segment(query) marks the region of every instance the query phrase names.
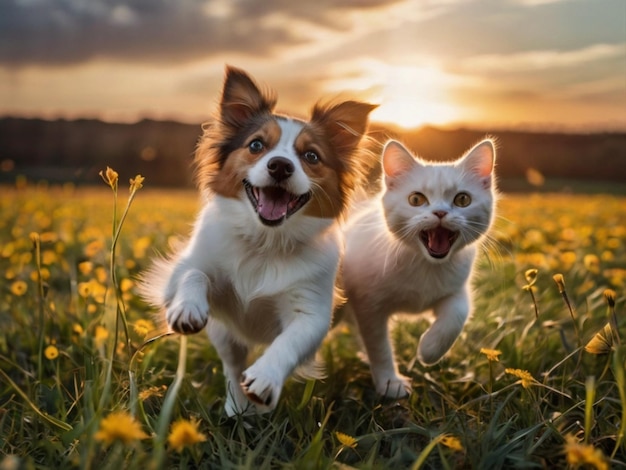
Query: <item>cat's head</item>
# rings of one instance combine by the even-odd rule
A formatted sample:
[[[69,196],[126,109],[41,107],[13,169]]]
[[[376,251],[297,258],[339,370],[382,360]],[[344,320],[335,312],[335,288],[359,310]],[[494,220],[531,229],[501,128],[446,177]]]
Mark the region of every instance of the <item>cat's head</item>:
[[[383,152],[383,171],[386,190],[383,199],[386,220],[390,230],[397,238],[419,249],[427,259],[437,262],[448,259],[457,251],[479,239],[490,227],[493,215],[496,195],[493,171],[495,160],[495,145],[491,139],[485,139],[473,147],[459,159],[450,163],[437,163],[425,162],[414,156],[401,143],[391,140],[385,146]]]

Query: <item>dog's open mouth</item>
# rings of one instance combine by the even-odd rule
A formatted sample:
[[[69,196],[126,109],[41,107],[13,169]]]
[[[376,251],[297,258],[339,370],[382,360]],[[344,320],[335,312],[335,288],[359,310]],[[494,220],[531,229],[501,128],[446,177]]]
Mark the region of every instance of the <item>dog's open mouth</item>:
[[[277,226],[304,206],[309,200],[311,196],[310,192],[300,195],[294,195],[283,188],[279,186],[270,186],[261,188],[253,186],[249,181],[245,180],[243,182],[248,197],[263,224],[271,226]]]
[[[452,231],[441,226],[436,227],[428,230],[424,230],[420,232],[420,239],[426,248],[431,257],[439,259],[446,257],[450,251],[454,243],[458,236],[458,232]]]

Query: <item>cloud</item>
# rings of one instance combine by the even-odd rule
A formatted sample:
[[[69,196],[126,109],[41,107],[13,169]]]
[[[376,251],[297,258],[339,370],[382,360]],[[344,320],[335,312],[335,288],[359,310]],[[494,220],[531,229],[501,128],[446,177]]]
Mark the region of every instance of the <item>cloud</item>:
[[[182,62],[226,54],[244,54],[250,56],[269,56],[279,49],[308,42],[306,30],[293,30],[290,20],[304,21],[329,29],[339,30],[351,26],[342,20],[341,13],[348,10],[372,10],[393,2],[382,0],[368,0],[363,2],[319,0],[314,3],[283,0],[232,2],[228,0],[129,0],[125,2],[114,2],[110,0],[3,0],[0,4],[0,64],[19,66],[37,64],[49,65],[74,64],[96,58],[104,58],[125,61]],[[271,21],[272,15],[283,14],[284,21]]]
[[[577,67],[600,60],[626,58],[626,44],[597,44],[580,49],[568,51],[546,50],[520,52],[516,54],[488,54],[471,57],[463,60],[460,65],[461,70],[472,72],[488,73],[505,71],[511,73],[568,67]]]

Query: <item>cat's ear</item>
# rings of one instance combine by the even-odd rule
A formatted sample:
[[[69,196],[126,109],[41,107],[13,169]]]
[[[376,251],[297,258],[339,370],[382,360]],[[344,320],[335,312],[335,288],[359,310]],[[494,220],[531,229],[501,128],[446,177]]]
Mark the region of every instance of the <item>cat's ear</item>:
[[[482,186],[486,189],[490,188],[492,183],[492,176],[495,160],[495,149],[494,142],[490,139],[485,139],[471,148],[462,160],[462,165],[481,179]]]
[[[400,143],[394,140],[390,140],[384,147],[382,157],[382,161],[385,180],[388,186],[397,178],[403,175],[416,164],[416,162],[412,154]]]

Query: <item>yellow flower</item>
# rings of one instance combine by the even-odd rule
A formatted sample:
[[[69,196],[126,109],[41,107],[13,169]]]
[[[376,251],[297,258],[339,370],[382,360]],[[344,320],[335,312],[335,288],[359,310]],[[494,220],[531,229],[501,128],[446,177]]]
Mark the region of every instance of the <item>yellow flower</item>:
[[[108,337],[109,335],[108,330],[104,327],[100,325],[96,326],[96,327],[94,335],[96,347],[100,347],[104,345],[104,343]]]
[[[143,319],[140,319],[135,322],[134,327],[134,331],[139,335],[143,337],[145,337],[148,333],[154,329],[154,326],[151,321]]]
[[[162,397],[166,389],[167,391],[167,386],[163,385],[161,386],[152,386],[139,392],[139,397],[142,402],[152,397]]]
[[[44,353],[45,357],[49,360],[53,360],[57,358],[59,354],[59,352],[56,346],[51,344],[45,348]]]
[[[92,289],[91,288],[91,282],[80,282],[77,287],[78,293],[81,297],[86,298],[88,298],[91,294]]]
[[[441,443],[447,447],[455,451],[461,452],[464,450],[463,446],[458,438],[452,435],[444,435],[440,440]]]
[[[504,372],[513,375],[521,379],[521,383],[524,388],[529,388],[532,383],[536,382],[532,375],[528,371],[519,369],[506,368]]]
[[[144,177],[138,174],[134,179],[132,177],[130,180],[130,189],[131,193],[133,193],[143,187],[143,184],[142,184],[145,179]]]
[[[187,420],[181,419],[173,423],[168,439],[168,442],[172,448],[178,452],[181,452],[186,447],[197,443],[206,441],[207,437],[203,433],[199,432],[198,427],[199,423],[194,420],[189,421]]]
[[[104,182],[110,186],[113,190],[117,190],[118,177],[118,173],[114,170],[107,166],[106,171],[100,171],[99,174],[102,178]]]
[[[93,258],[94,257],[104,249],[104,243],[102,240],[98,239],[91,242],[85,246],[84,251],[85,255],[89,258]]]
[[[593,254],[586,254],[583,259],[583,263],[586,269],[590,272],[594,274],[600,274],[600,261],[597,255]]]
[[[16,296],[21,296],[25,294],[27,290],[27,286],[26,282],[19,280],[14,282],[13,282],[10,289],[12,294]]]
[[[127,292],[131,290],[134,285],[134,283],[131,279],[125,278],[121,280],[120,285],[120,290],[123,292]]]
[[[616,292],[614,290],[610,289],[605,289],[603,293],[604,296],[608,304],[608,306],[612,308],[615,307],[616,296]]]
[[[526,270],[524,275],[528,284],[528,286],[532,286],[536,281],[538,270],[536,269],[529,269],[527,270]]]
[[[576,466],[590,465],[597,470],[608,470],[609,466],[606,458],[600,449],[595,449],[592,445],[582,443],[574,436],[568,433],[565,437],[565,449],[566,459],[569,465]]]
[[[491,349],[485,348],[481,348],[479,353],[486,355],[486,356],[489,361],[493,361],[498,362],[499,360],[498,356],[502,354],[502,352],[498,350]]]
[[[73,326],[72,331],[73,334],[80,336],[84,333],[84,331],[81,325],[77,323],[76,322]]]
[[[554,276],[553,274],[553,279],[557,285],[560,293],[562,294],[565,290],[564,278],[562,274],[555,274]]]
[[[93,269],[93,263],[89,261],[85,261],[78,264],[78,268],[82,275],[86,275],[90,274]]]
[[[339,432],[335,432],[335,436],[337,439],[343,446],[348,447],[353,449],[356,448],[357,444],[357,440],[353,437],[344,433]]]
[[[99,430],[94,436],[96,440],[101,441],[108,445],[116,441],[120,441],[125,444],[129,444],[136,440],[144,439],[148,437],[141,428],[140,424],[129,414],[123,411],[118,411],[110,414],[101,421]]]
[[[602,329],[597,332],[587,343],[584,348],[586,352],[599,355],[602,354],[608,354],[613,348],[614,337],[613,336],[613,329],[611,323],[607,322]]]

